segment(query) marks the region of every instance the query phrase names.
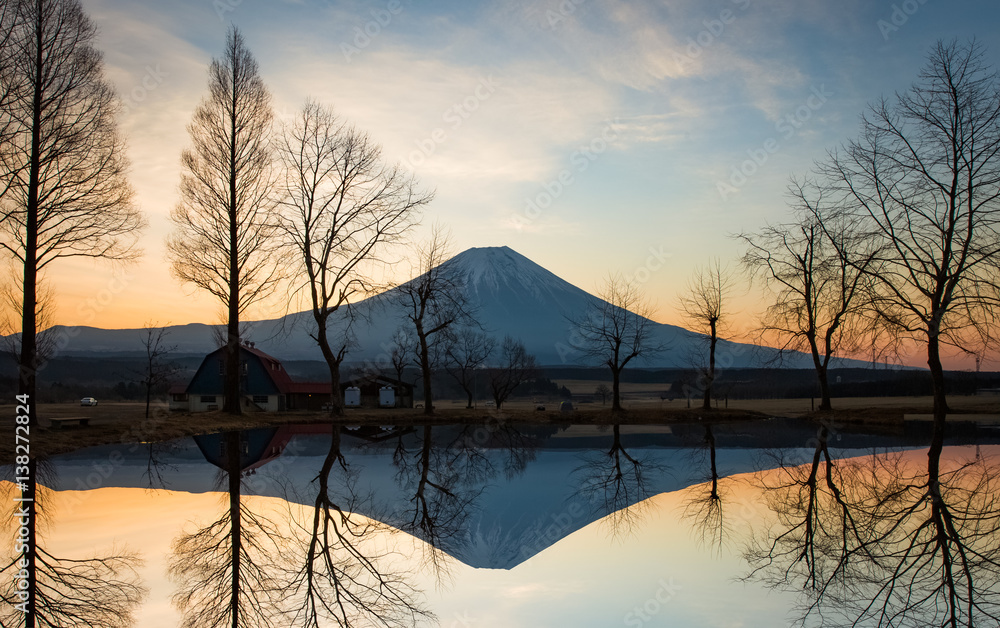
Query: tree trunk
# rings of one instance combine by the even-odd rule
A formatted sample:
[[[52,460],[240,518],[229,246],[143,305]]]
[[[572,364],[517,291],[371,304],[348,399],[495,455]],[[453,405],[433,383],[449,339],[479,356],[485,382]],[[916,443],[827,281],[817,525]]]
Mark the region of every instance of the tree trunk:
[[[717,323],[714,319],[710,321],[710,340],[709,363],[703,399],[702,409],[707,410],[711,410],[711,403],[712,391],[715,375],[715,353],[717,342]]]
[[[149,419],[149,414],[151,402],[151,387],[152,387],[151,383],[147,381],[146,386],[146,393],[145,414],[145,418]]]
[[[943,368],[940,357],[939,340],[936,325],[932,324],[928,331],[928,364],[932,379],[933,400],[934,434],[936,438],[939,431],[943,435],[946,418],[948,410],[945,391],[945,381]]]
[[[705,441],[709,448],[710,455],[711,487],[710,499],[717,500],[721,497],[719,497],[718,487],[719,477],[717,466],[716,443],[711,424],[706,424],[705,428],[706,430]]]
[[[238,103],[237,99],[240,68],[235,53],[232,62],[231,109],[228,113],[230,118],[229,175],[229,205],[228,209],[229,231],[229,283],[227,353],[226,385],[223,412],[238,415],[242,413],[242,401],[240,391],[240,374],[239,351],[240,343],[239,320],[239,259],[238,255],[239,241],[239,218],[237,212],[237,163],[237,148],[236,144]]]
[[[224,436],[227,447],[228,484],[230,503],[231,537],[231,600],[232,628],[240,628],[240,571],[242,547],[241,542],[241,499],[240,433],[236,431],[229,431]]]
[[[37,571],[38,567],[37,539],[38,511],[36,506],[37,488],[37,460],[30,456],[28,464],[27,481],[23,483],[20,493],[21,501],[17,503],[26,513],[26,526],[28,533],[21,557],[27,564],[27,597],[24,618],[26,628],[34,628],[36,624],[38,585]]]
[[[620,368],[611,368],[613,381],[612,386],[612,411],[617,412],[622,410],[620,399]]]
[[[819,408],[822,411],[828,411],[832,409],[832,405],[829,387],[828,376],[828,371],[826,365],[817,366],[817,375],[820,389],[821,401]]]
[[[331,404],[330,417],[339,417],[344,415],[344,400],[340,385],[340,369],[341,359],[330,349],[325,319],[317,315],[317,341],[329,369],[331,385]]]
[[[40,424],[37,412],[36,389],[38,360],[37,349],[37,261],[41,144],[43,67],[44,59],[43,54],[44,40],[42,0],[37,0],[35,22],[35,74],[33,84],[31,155],[28,170],[29,179],[25,231],[25,252],[23,286],[21,340],[18,393],[27,396],[29,427],[36,427]]]
[[[418,337],[420,345],[420,363],[424,396],[424,415],[432,415],[433,411],[430,357],[429,354],[429,346],[422,325],[418,324],[417,329]]]

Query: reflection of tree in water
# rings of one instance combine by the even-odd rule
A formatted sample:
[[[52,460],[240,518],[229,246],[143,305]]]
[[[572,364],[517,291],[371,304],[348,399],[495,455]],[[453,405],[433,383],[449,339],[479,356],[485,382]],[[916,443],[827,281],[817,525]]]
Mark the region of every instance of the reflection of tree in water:
[[[331,446],[316,480],[318,487],[310,520],[297,523],[303,534],[304,560],[292,573],[287,589],[290,600],[289,617],[290,625],[312,627],[334,625],[413,626],[431,615],[418,604],[419,593],[407,580],[408,574],[400,566],[400,555],[390,550],[378,549],[365,540],[377,535],[384,538],[392,529],[376,520],[369,501],[358,495],[347,463],[341,451],[339,428],[332,431]],[[342,479],[342,494],[336,494],[330,485],[333,474],[336,479]],[[371,515],[366,517],[353,514],[362,508]]]
[[[574,475],[579,478],[578,494],[596,507],[599,514],[606,517],[605,522],[615,536],[629,533],[641,520],[647,510],[643,501],[652,496],[647,480],[647,473],[661,471],[663,467],[647,458],[630,454],[621,439],[620,424],[615,422],[612,427],[612,443],[609,450],[590,453],[585,456],[582,464],[573,471]]]
[[[193,532],[184,534],[174,541],[169,573],[179,586],[173,601],[183,616],[182,627],[189,628],[225,626],[253,628],[282,625],[280,618],[283,583],[280,577],[279,561],[287,557],[288,538],[268,516],[251,511],[241,500],[241,482],[244,464],[240,454],[246,443],[244,433],[232,431],[222,434],[220,457],[223,478],[228,488],[228,507],[215,521]]]
[[[707,422],[704,426],[703,452],[707,454],[708,470],[706,482],[690,489],[689,495],[684,504],[683,518],[690,522],[701,543],[706,546],[716,548],[719,552],[729,533],[724,516],[724,503],[726,491],[718,471],[717,462],[716,442],[712,424]]]
[[[46,550],[43,532],[52,514],[49,504],[50,491],[39,484],[39,472],[46,483],[53,479],[47,465],[33,457],[27,464],[29,480],[19,489],[14,485],[10,485],[20,501],[14,501],[12,494],[4,496],[6,503],[16,506],[10,514],[15,536],[19,535],[24,521],[27,534],[22,549],[13,544],[0,572],[3,584],[0,590],[0,625],[4,628],[25,627],[97,626],[115,628],[134,625],[133,613],[148,592],[140,583],[136,570],[142,563],[136,554],[123,548],[114,548],[108,553],[88,559],[73,559],[57,557]],[[22,580],[28,584],[25,592],[27,600],[18,595],[15,578]],[[26,514],[25,519],[16,518],[21,507]]]
[[[393,462],[397,470],[397,482],[410,497],[407,508],[393,521],[397,527],[426,541],[424,558],[440,577],[446,574],[444,554],[459,555],[470,541],[469,521],[477,507],[477,501],[492,479],[502,472],[508,479],[522,473],[535,454],[535,441],[510,425],[499,422],[494,424],[461,426],[455,434],[445,432],[449,437],[436,444],[433,437],[434,431],[430,424],[418,429],[420,443],[415,447],[409,446],[402,433],[398,436],[393,453]]]
[[[760,474],[759,480],[778,525],[755,537],[745,553],[753,571],[748,577],[778,588],[803,590],[800,618],[803,625],[821,621],[823,626],[952,626],[995,625],[1000,616],[1000,505],[998,498],[1000,464],[977,450],[960,462],[942,461],[943,432],[936,429],[925,467],[904,453],[889,453],[835,462],[828,453],[825,429],[818,440],[811,463]]]

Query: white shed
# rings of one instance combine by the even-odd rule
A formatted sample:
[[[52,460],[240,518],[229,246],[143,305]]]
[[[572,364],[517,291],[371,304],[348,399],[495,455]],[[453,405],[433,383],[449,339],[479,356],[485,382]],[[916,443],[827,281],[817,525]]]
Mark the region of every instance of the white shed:
[[[360,407],[361,403],[361,388],[354,386],[345,389],[345,396],[344,403],[345,407]]]
[[[379,391],[379,406],[384,408],[389,407],[395,407],[396,402],[395,397],[395,391],[393,387],[389,386],[382,386]]]

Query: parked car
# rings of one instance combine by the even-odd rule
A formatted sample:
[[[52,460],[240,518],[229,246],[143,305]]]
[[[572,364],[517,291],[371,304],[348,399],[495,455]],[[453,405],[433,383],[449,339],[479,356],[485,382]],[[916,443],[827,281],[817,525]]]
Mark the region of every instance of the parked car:
[[[85,397],[81,399],[81,406],[97,406],[98,402],[95,398],[91,397]]]

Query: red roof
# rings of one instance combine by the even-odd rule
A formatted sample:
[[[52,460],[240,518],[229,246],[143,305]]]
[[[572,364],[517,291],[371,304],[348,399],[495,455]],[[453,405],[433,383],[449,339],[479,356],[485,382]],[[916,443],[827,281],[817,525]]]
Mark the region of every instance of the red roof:
[[[284,390],[285,393],[300,394],[313,394],[330,395],[332,392],[332,385],[328,382],[291,382],[287,390]]]

